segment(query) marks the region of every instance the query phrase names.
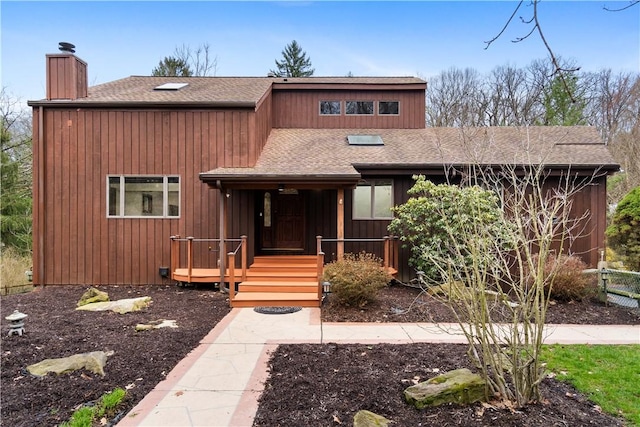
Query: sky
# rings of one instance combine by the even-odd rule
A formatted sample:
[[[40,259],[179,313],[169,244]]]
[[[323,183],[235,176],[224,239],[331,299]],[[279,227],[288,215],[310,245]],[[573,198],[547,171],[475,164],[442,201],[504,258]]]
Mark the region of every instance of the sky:
[[[76,44],[76,55],[88,63],[90,86],[134,75],[149,75],[161,59],[172,54],[178,46],[196,47],[208,42],[212,54],[217,57],[216,76],[266,76],[288,43],[295,39],[310,58],[317,76],[417,76],[426,80],[451,67],[475,69],[484,74],[501,65],[525,67],[534,60],[548,57],[544,45],[536,34],[517,44],[511,41],[527,34],[532,28],[519,20],[531,18],[532,6],[525,0],[507,30],[487,50],[485,42],[498,34],[517,6],[517,1],[414,1],[402,2],[380,1],[232,1],[105,1],[14,1],[0,0],[1,82],[6,91],[21,101],[42,99],[45,95],[45,54],[58,53],[58,41]],[[556,54],[573,61],[586,72],[609,68],[616,72],[640,72],[640,5],[618,12],[605,11],[626,6],[628,1],[565,1],[543,0],[538,6],[540,25],[548,42]]]

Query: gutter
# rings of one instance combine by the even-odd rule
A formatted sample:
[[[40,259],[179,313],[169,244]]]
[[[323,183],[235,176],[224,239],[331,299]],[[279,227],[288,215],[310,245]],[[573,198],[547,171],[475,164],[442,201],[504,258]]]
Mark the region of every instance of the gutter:
[[[188,108],[244,108],[256,108],[256,102],[252,101],[220,101],[216,102],[206,101],[187,101],[183,102],[177,101],[93,101],[71,100],[38,100],[36,101],[28,101],[27,105],[33,107],[40,107],[44,106],[49,107],[80,108],[84,107],[89,108],[171,108],[179,107]]]

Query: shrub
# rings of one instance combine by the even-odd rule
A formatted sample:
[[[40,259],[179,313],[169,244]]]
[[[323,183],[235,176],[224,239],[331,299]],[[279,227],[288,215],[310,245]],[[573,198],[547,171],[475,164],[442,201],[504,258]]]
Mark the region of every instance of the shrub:
[[[544,273],[547,278],[545,286],[545,292],[550,294],[551,298],[556,300],[565,302],[570,301],[578,301],[595,296],[597,289],[597,283],[588,275],[582,272],[588,267],[579,257],[563,255],[559,257],[552,255],[545,261]]]
[[[640,185],[629,192],[620,202],[617,206],[613,216],[611,225],[606,229],[606,234],[608,238],[608,242],[622,258],[626,267],[634,271],[640,271]]]
[[[495,262],[495,254],[490,251],[500,251],[507,248],[506,241],[510,224],[503,220],[499,198],[494,192],[482,189],[478,186],[462,187],[445,184],[437,185],[429,181],[423,176],[416,176],[414,186],[407,192],[411,197],[406,203],[394,208],[394,217],[389,226],[389,232],[399,236],[405,247],[410,247],[411,255],[409,262],[412,267],[425,273],[424,277],[430,285],[442,283],[442,268],[453,263],[463,262],[468,268],[478,261],[486,266]],[[462,280],[460,276],[453,280]],[[477,252],[482,247],[481,254]]]
[[[331,283],[331,290],[338,303],[342,305],[360,308],[371,302],[375,301],[376,295],[378,291],[388,284],[392,277],[382,267],[381,260],[372,254],[362,252],[358,254],[348,253],[344,255],[343,259],[335,261],[325,266],[323,279]]]

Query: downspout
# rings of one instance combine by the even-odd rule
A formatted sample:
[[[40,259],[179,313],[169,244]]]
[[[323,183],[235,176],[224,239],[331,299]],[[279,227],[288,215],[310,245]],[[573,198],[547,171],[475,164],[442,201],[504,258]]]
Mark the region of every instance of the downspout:
[[[38,262],[37,271],[34,278],[34,284],[38,284],[44,287],[44,270],[45,266],[44,257],[44,221],[42,217],[44,211],[45,197],[44,187],[45,165],[44,159],[47,157],[43,156],[44,150],[44,113],[43,106],[39,106],[38,129],[38,180],[37,184],[38,192],[38,207],[37,211],[38,233],[36,237],[38,244],[37,252],[38,254]]]
[[[224,282],[225,284],[226,263],[225,256],[226,256],[225,233],[225,214],[226,196],[222,188],[221,181],[217,179],[216,183],[216,187],[219,191],[219,195],[220,199],[219,204],[219,240],[220,238],[219,247],[219,263],[220,279],[219,286],[220,292],[225,292]]]

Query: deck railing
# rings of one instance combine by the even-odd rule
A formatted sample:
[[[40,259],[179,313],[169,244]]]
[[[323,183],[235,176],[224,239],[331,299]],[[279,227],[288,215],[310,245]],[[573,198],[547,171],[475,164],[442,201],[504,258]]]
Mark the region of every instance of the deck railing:
[[[399,250],[398,237],[394,236],[385,236],[381,238],[345,238],[341,239],[333,238],[325,238],[321,236],[316,236],[317,244],[317,248],[316,253],[323,253],[322,242],[343,244],[346,243],[375,243],[379,242],[383,244],[383,255],[382,259],[384,268],[388,270],[393,269],[397,272],[399,265]],[[340,260],[342,252],[338,251]]]
[[[197,238],[190,236],[184,238],[178,235],[170,236],[171,241],[170,256],[170,261],[171,277],[173,280],[176,269],[183,268],[187,268],[187,277],[188,283],[191,283],[194,268],[212,268],[208,267],[194,266],[194,244],[205,243],[208,245],[208,251],[216,252],[215,247],[219,248],[221,243],[237,243],[234,249],[231,253],[236,254],[241,252],[241,263],[242,275],[243,281],[246,277],[247,265],[247,236],[242,236],[239,238],[229,238],[224,240],[213,238]],[[186,267],[181,265],[181,247],[186,245]],[[221,264],[229,266],[233,265],[230,260],[226,263],[220,263],[220,257],[218,257],[216,264],[213,268],[219,268]],[[221,278],[225,277],[225,272],[220,271]],[[214,243],[217,245],[210,245]]]

